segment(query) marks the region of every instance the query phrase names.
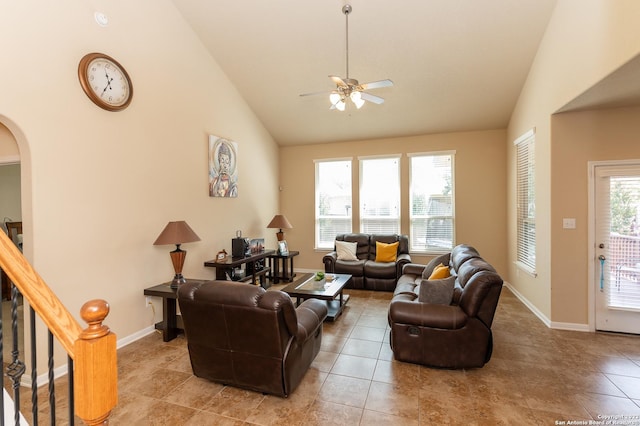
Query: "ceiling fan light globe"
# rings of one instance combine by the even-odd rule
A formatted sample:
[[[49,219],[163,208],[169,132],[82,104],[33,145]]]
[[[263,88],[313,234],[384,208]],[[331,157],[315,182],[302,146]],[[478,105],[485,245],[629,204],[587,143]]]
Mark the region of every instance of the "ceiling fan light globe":
[[[351,92],[350,96],[351,100],[355,103],[361,99],[361,95],[360,91],[356,91],[358,90]]]
[[[344,111],[346,106],[345,102],[344,102],[341,100],[335,104],[336,108],[340,111]]]
[[[358,109],[360,109],[364,104],[366,102],[362,99],[358,97],[356,100],[352,99],[353,102],[357,108]]]
[[[337,93],[333,92],[335,93],[331,93],[329,97],[331,104],[334,105],[341,101],[341,96]]]

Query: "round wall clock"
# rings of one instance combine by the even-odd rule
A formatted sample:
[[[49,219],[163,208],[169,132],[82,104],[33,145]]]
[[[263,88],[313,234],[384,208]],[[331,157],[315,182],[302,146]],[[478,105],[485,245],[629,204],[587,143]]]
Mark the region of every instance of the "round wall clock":
[[[91,100],[97,105],[105,110],[114,111],[119,111],[127,107],[131,101],[133,93],[133,88],[129,76],[123,66],[114,59],[107,55],[100,53],[89,53],[82,58],[79,63],[78,72],[80,83],[84,91]]]

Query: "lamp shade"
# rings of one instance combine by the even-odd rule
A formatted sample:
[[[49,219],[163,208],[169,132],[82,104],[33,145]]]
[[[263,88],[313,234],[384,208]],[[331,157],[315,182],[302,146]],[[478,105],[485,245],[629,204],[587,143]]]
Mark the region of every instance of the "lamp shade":
[[[275,215],[271,222],[267,225],[267,228],[290,229],[294,228],[293,227],[284,215]]]
[[[178,244],[200,241],[200,239],[188,224],[184,221],[176,221],[174,222],[169,222],[153,244],[156,245]]]

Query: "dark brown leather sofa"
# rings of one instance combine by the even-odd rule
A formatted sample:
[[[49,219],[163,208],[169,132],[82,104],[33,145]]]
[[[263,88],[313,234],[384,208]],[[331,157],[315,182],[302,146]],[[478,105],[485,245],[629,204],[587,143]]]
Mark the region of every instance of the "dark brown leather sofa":
[[[466,368],[481,367],[490,360],[493,346],[491,327],[503,283],[502,279],[491,265],[484,261],[472,246],[460,245],[454,248],[451,253],[433,259],[428,265],[406,264],[389,307],[388,319],[391,330],[391,344],[395,359],[429,366],[447,368]],[[428,277],[439,262],[450,266],[451,274],[455,276],[455,286],[453,290],[453,300],[449,305],[419,302],[419,297],[423,274]]]
[[[299,384],[320,349],[322,336],[322,325],[327,313],[326,304],[316,299],[309,299],[296,308],[287,294],[280,291],[266,291],[259,286],[223,281],[211,281],[198,284],[188,283],[181,286],[178,291],[178,299],[184,325],[192,368],[196,376],[224,384],[285,397],[291,394]]]
[[[355,261],[343,260],[338,260],[335,249],[323,257],[325,273],[339,273],[352,275],[352,279],[348,288],[389,291],[393,291],[402,272],[403,265],[411,262],[409,251],[408,237],[404,235],[385,235],[354,233],[336,235],[336,241],[357,242],[356,256],[359,260]],[[397,253],[397,258],[395,262],[376,262],[376,241],[388,244],[399,242]]]

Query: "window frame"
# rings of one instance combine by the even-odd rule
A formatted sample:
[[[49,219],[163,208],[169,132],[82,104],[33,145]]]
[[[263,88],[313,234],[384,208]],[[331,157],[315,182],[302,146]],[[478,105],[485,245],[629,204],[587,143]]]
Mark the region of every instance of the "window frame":
[[[516,149],[516,242],[516,266],[532,276],[537,276],[536,267],[536,220],[535,209],[536,205],[535,188],[535,127],[514,140],[514,145]]]
[[[344,233],[351,233],[353,228],[353,157],[347,157],[345,158],[319,159],[314,160],[315,187],[314,204],[314,246],[316,250],[333,250],[335,237],[329,242],[324,242],[320,241],[321,232],[320,223],[321,219],[334,218],[343,220],[348,224],[348,228],[345,228]],[[350,187],[349,189],[350,207],[347,214],[343,216],[321,216],[319,210],[320,204],[319,169],[319,165],[323,163],[339,163],[341,162],[349,163],[349,173],[348,180]]]
[[[455,150],[450,150],[446,151],[440,151],[413,153],[406,154],[409,158],[409,227],[409,247],[410,253],[414,253],[422,255],[436,255],[450,252],[456,243],[456,231],[455,182]],[[413,203],[414,199],[413,170],[413,158],[432,157],[440,157],[446,156],[450,157],[451,195],[451,215],[414,215]],[[436,219],[451,219],[451,247],[445,248],[444,247],[440,250],[429,248],[426,243],[424,248],[414,246],[414,222],[420,220],[427,222]]]

